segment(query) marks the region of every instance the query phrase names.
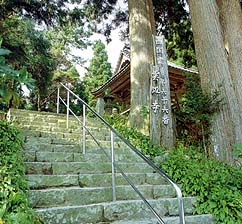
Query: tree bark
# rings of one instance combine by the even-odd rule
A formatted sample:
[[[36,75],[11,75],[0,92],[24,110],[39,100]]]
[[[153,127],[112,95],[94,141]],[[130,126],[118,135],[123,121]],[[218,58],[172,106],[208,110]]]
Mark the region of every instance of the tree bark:
[[[137,1],[133,0],[128,0],[129,14],[130,47],[131,67],[130,71],[131,85],[131,104],[129,122],[132,127],[136,128],[143,133],[148,134],[149,132],[149,113],[148,113],[150,105],[150,80],[151,74],[150,65],[153,64],[153,49],[152,36],[153,26],[151,22],[153,18],[151,18],[153,13],[151,13],[152,6],[152,2],[149,0],[140,0],[137,4]]]
[[[230,162],[232,161],[232,151],[234,143],[242,142],[242,135],[240,115],[240,111],[230,72],[229,63],[224,46],[222,30],[219,20],[218,8],[216,0],[200,0],[202,1],[194,0],[189,0],[189,4],[196,51],[199,72],[201,76],[201,83],[203,90],[212,93],[217,90],[218,90],[223,100],[223,104],[219,108],[219,112],[215,114],[212,119],[211,136],[211,142],[215,155],[220,159]]]
[[[229,67],[235,91],[237,97],[239,102],[240,108],[242,111],[242,53],[242,11],[240,5],[240,0],[217,0],[220,11],[220,22],[222,26],[223,31],[223,35],[225,47],[228,55]]]

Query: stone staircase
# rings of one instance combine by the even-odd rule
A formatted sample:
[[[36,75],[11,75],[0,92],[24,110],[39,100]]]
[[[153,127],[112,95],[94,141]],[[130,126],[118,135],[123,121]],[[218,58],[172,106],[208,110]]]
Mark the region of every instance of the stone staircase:
[[[137,223],[142,224],[156,224],[157,222],[154,216],[144,203],[119,173],[115,173],[116,191],[116,201],[112,201],[112,194],[111,163],[89,135],[86,136],[86,154],[82,154],[82,132],[81,125],[74,118],[70,117],[70,124],[68,129],[66,129],[66,116],[50,113],[19,110],[10,110],[10,119],[23,130],[24,136],[24,148],[26,171],[26,177],[29,183],[30,189],[29,194],[30,204],[42,218],[45,224],[67,224],[100,223],[133,224]],[[169,185],[145,163],[125,146],[123,142],[115,142],[115,161],[124,172],[135,184],[139,190],[156,210],[167,224],[179,224],[177,199],[174,189]],[[213,224],[212,215],[193,215],[193,205],[196,199],[192,197],[185,197],[184,202],[186,224]],[[88,118],[87,123],[88,128],[91,130],[107,153],[110,154],[110,132],[93,118]]]

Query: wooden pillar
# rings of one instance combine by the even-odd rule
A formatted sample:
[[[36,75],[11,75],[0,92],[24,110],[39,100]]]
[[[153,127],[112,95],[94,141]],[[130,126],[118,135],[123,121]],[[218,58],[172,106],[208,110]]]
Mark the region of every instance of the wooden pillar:
[[[164,37],[154,37],[155,64],[152,68],[151,87],[150,86],[151,92],[151,101],[150,124],[150,136],[151,140],[154,145],[161,145],[165,147],[169,148],[173,147],[175,143],[175,139],[173,126],[173,122],[171,108],[170,86],[169,79],[168,68],[166,52],[165,41]]]

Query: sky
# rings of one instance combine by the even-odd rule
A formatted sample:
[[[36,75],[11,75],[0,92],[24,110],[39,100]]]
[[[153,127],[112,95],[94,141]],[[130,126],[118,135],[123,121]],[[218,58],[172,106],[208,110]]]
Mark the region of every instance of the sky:
[[[108,60],[111,64],[112,68],[112,71],[114,71],[117,64],[117,63],[120,53],[124,46],[124,42],[121,42],[119,36],[119,29],[117,29],[111,31],[111,37],[112,41],[108,44],[107,44],[104,36],[100,34],[94,34],[91,38],[92,41],[99,40],[99,39],[105,44],[108,55]],[[74,49],[72,53],[75,55],[80,56],[86,60],[88,62],[84,64],[85,68],[89,66],[89,62],[93,55],[92,50],[92,46],[91,46],[84,50],[82,50]],[[82,78],[86,71],[82,66],[76,64],[76,68],[80,75]],[[116,8],[120,8],[124,9],[127,7],[127,3],[124,3],[123,0],[119,0],[117,3]]]

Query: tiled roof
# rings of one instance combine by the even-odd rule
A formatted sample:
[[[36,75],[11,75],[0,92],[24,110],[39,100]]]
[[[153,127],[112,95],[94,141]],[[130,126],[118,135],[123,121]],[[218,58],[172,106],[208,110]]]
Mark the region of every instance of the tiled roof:
[[[114,80],[116,80],[123,75],[126,70],[130,67],[130,63],[129,63],[122,68],[121,70],[117,71],[122,61],[123,56],[127,56],[125,57],[129,58],[129,49],[124,48],[121,52],[115,71],[115,72],[112,77],[108,80],[102,85],[96,89],[91,92],[94,94],[100,91],[106,87]],[[169,61],[168,62],[168,67],[170,67],[183,71],[191,73],[198,74],[198,72],[197,70],[189,69],[179,65],[176,65],[176,64]]]

